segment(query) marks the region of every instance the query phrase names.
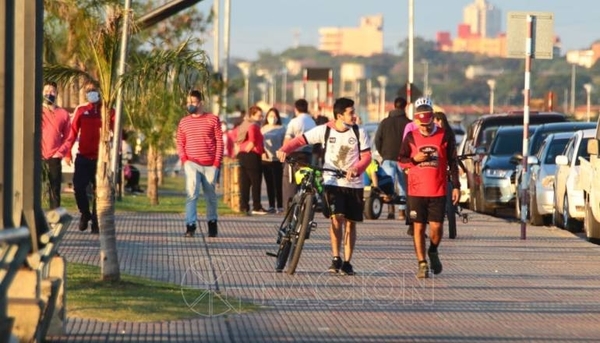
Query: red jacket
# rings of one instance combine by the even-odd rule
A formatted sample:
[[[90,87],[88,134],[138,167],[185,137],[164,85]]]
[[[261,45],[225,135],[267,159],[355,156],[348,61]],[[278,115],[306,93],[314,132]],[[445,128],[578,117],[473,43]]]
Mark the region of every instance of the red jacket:
[[[97,159],[99,150],[100,132],[102,123],[101,112],[101,107],[100,103],[87,103],[76,108],[74,114],[68,141],[69,148],[66,156],[71,159],[71,149],[74,143],[79,136],[79,154],[89,159]],[[115,113],[113,108],[110,111],[111,129],[113,126]]]

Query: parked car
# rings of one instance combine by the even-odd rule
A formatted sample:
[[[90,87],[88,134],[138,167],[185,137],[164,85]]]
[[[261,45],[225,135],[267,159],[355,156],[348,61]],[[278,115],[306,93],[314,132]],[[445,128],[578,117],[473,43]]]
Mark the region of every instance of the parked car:
[[[535,155],[529,156],[528,160],[530,180],[529,187],[529,222],[536,226],[548,224],[552,223],[552,215],[554,211],[554,180],[556,168],[555,158],[562,153],[573,134],[572,132],[566,132],[564,133],[555,133],[548,135],[542,143]]]
[[[491,143],[495,134],[499,127],[518,126],[523,125],[523,112],[512,112],[510,113],[483,115],[469,125],[466,131],[464,148],[461,154],[474,154],[476,150],[485,152]],[[475,211],[482,211],[481,203],[477,197],[472,196],[476,190],[481,188],[481,173],[483,154],[477,154],[476,156],[463,160],[467,170],[467,180],[470,191],[469,207]],[[563,114],[552,112],[546,112],[542,113],[536,112],[531,112],[530,119],[530,125],[539,125],[544,123],[561,122],[566,122],[568,118]]]
[[[475,198],[478,205],[477,211],[484,213],[495,213],[496,208],[507,207],[513,204],[515,196],[515,191],[514,166],[511,161],[515,154],[522,151],[523,141],[523,127],[519,126],[499,127],[498,128],[488,151],[483,151],[483,147],[478,148],[477,153],[483,155],[480,172],[475,171],[475,178],[481,180],[478,187],[471,190],[471,199]],[[535,128],[530,127],[530,133]]]
[[[558,227],[564,228],[571,231],[576,231],[581,229],[585,215],[585,209],[584,192],[579,186],[579,174],[580,156],[589,161],[590,157],[587,151],[587,145],[589,140],[595,136],[595,129],[588,129],[575,132],[565,148],[563,154],[556,157],[557,168],[555,173],[554,190],[554,201],[553,224]]]
[[[459,202],[461,206],[465,206],[469,202],[469,198],[470,192],[467,179],[467,173],[461,168],[459,168],[459,180],[461,185],[460,192],[460,197]],[[462,156],[464,151],[465,143],[464,138],[460,143],[457,148],[457,155]]]
[[[573,132],[584,129],[595,128],[596,123],[584,122],[561,122],[559,123],[549,123],[538,125],[536,129],[529,139],[528,151],[527,155],[532,156],[536,154],[545,138],[551,133],[566,132]],[[523,172],[522,164],[518,163],[516,166],[516,184],[518,185],[517,194],[520,194],[521,189],[530,189],[529,185],[530,181],[529,177],[524,177]],[[515,214],[517,219],[520,218],[520,211],[521,207],[520,200],[520,196],[517,196],[515,203]]]

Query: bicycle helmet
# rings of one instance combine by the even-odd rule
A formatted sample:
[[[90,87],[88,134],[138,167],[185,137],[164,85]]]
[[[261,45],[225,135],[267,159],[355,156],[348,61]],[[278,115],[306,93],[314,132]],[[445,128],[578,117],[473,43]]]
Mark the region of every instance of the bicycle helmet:
[[[432,100],[428,97],[419,97],[415,102],[415,107],[417,108],[421,106],[428,106],[432,108],[433,108],[433,104]]]

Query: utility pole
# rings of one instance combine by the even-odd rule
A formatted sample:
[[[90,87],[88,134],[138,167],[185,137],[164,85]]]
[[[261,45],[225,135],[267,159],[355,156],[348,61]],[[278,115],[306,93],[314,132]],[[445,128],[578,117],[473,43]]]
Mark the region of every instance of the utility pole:
[[[230,34],[231,4],[231,0],[225,0],[224,7],[224,47],[225,61],[223,67],[223,83],[224,85],[222,93],[222,106],[223,110],[227,115],[228,97],[228,72],[230,60]]]
[[[213,35],[213,73],[219,73],[220,67],[220,51],[221,47],[220,42],[220,4],[221,0],[214,0],[213,7],[214,24]],[[219,94],[213,94],[212,97],[212,112],[217,115],[221,114],[220,113]]]
[[[415,101],[412,98],[412,89],[411,89],[414,79],[414,0],[408,0],[408,13],[409,17],[408,38],[408,64],[409,68],[408,75],[408,81],[406,95],[407,93],[407,101],[410,105]],[[414,106],[410,106],[409,109],[408,117],[412,119],[414,112]]]
[[[576,74],[576,65],[572,63],[571,87],[571,94],[570,92],[571,97],[570,108],[570,113],[573,114],[575,113],[575,94]]]

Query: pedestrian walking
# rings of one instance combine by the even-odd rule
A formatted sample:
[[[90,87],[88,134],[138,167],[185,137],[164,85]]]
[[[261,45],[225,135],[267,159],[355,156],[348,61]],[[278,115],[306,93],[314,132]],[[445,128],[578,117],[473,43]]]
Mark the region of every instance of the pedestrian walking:
[[[403,138],[404,129],[411,121],[407,116],[405,110],[407,103],[406,99],[402,97],[397,97],[394,101],[394,110],[390,111],[387,117],[380,122],[374,140],[374,144],[382,159],[381,168],[385,173],[391,177],[393,183],[398,190],[398,196],[402,197],[406,197],[406,183],[403,170],[398,166],[398,157]],[[394,219],[395,207],[393,204],[388,204],[388,219]],[[406,219],[404,208],[399,208],[398,219],[402,220]]]
[[[201,186],[206,199],[206,216],[208,223],[208,237],[214,237],[218,236],[218,229],[217,196],[215,190],[218,180],[223,157],[223,138],[221,130],[221,124],[218,117],[204,111],[204,96],[199,90],[192,90],[187,97],[187,115],[181,119],[178,125],[176,137],[177,151],[185,173],[186,183],[185,223],[186,227],[185,237],[194,237],[197,226],[197,203]]]
[[[43,102],[41,124],[41,152],[48,183],[48,189],[49,209],[54,209],[61,206],[62,161],[63,157],[67,155],[69,150],[68,138],[70,131],[70,127],[71,123],[68,111],[56,105],[57,91],[57,83],[50,81],[44,84],[43,91]]]
[[[284,144],[278,153],[279,160],[284,160],[287,155],[306,145],[320,143],[324,145],[324,168],[336,169],[346,171],[346,178],[338,179],[332,172],[325,171],[323,175],[324,193],[326,210],[324,212],[331,218],[330,235],[332,254],[332,262],[328,270],[332,273],[339,273],[343,275],[354,275],[354,271],[351,261],[356,241],[357,234],[356,223],[362,221],[364,204],[363,195],[364,184],[361,175],[366,169],[371,160],[370,142],[364,130],[355,125],[356,116],[353,100],[346,98],[340,98],[335,101],[333,109],[335,121],[318,126]],[[342,261],[340,252],[343,244],[344,252]]]
[[[262,156],[262,170],[266,186],[269,205],[268,213],[283,212],[282,182],[283,174],[283,165],[276,155],[276,151],[280,149],[283,144],[285,133],[285,129],[282,124],[279,111],[275,108],[272,108],[267,111],[266,120],[261,129],[264,139],[264,148],[265,152]]]
[[[92,234],[99,234],[99,229],[95,197],[97,163],[99,150],[100,132],[102,124],[102,118],[101,113],[103,105],[100,96],[100,92],[94,83],[90,82],[84,86],[87,102],[77,107],[74,114],[68,139],[69,148],[65,160],[69,166],[72,160],[71,152],[71,148],[79,136],[79,141],[78,153],[75,162],[73,181],[76,203],[81,215],[78,227],[80,231],[86,231],[91,220],[91,230]],[[114,109],[110,109],[111,128],[114,123]],[[88,190],[92,193],[92,207],[90,210],[90,204]]]
[[[405,138],[400,149],[399,162],[403,168],[408,168],[408,189],[409,214],[414,226],[413,240],[418,264],[417,278],[429,278],[429,266],[425,253],[425,231],[428,223],[430,243],[427,253],[433,274],[438,274],[442,272],[442,266],[438,250],[443,233],[443,221],[445,216],[448,169],[453,186],[452,195],[452,200],[455,205],[459,201],[459,184],[455,142],[450,143],[449,138],[444,129],[437,126],[433,121],[433,104],[429,98],[419,98],[415,103],[416,110],[414,116],[418,128],[408,133]]]

